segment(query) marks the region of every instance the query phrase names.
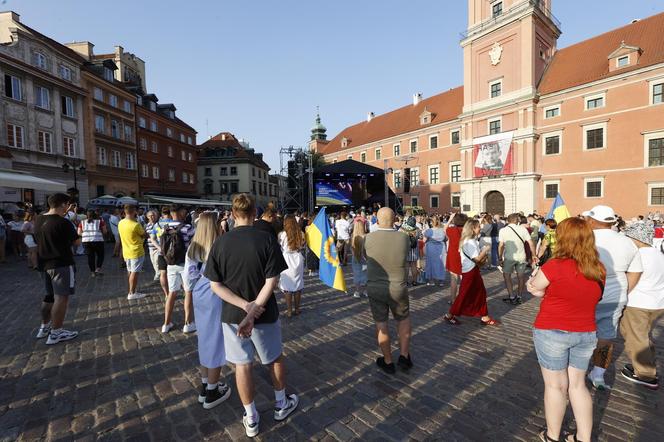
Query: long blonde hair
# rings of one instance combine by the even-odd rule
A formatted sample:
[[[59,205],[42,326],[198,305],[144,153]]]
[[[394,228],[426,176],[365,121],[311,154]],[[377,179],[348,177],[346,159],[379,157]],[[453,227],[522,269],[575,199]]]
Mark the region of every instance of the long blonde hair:
[[[464,225],[462,231],[459,243],[459,251],[462,252],[462,248],[464,243],[467,239],[473,239],[475,236],[474,229],[480,225],[479,221],[475,219],[469,219]]]
[[[194,261],[203,262],[207,260],[208,254],[213,244],[219,235],[219,229],[217,225],[216,214],[213,212],[203,212],[198,218],[195,232],[187,252],[187,256]]]
[[[353,231],[351,237],[351,244],[353,256],[357,261],[360,261],[362,257],[363,242],[366,235],[366,228],[364,221],[361,219],[356,219],[354,223]]]

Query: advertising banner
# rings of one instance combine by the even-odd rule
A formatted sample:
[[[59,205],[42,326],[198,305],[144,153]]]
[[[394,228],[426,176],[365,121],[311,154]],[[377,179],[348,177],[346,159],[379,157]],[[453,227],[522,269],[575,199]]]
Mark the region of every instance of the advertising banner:
[[[474,178],[493,176],[508,175],[513,173],[512,162],[513,164],[513,152],[511,148],[513,137],[513,132],[507,132],[474,139],[473,142]]]

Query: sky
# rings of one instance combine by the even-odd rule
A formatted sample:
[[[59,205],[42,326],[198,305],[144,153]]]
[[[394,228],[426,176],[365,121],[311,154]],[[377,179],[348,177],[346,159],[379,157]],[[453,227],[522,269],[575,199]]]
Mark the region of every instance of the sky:
[[[198,143],[222,131],[232,132],[262,153],[274,173],[280,170],[279,148],[290,145],[306,147],[318,107],[330,139],[346,127],[364,120],[368,112],[381,114],[410,103],[414,93],[421,93],[426,98],[462,84],[463,69],[459,35],[467,26],[467,0],[191,0],[187,1],[157,0],[0,0],[0,9],[18,12],[23,23],[62,43],[87,40],[95,44],[95,53],[110,53],[118,44],[146,61],[147,88],[163,103],[175,103],[179,117],[198,130]],[[647,17],[664,11],[664,0],[553,0],[553,13],[562,23],[562,35],[557,45],[561,48],[629,23],[633,19]]]

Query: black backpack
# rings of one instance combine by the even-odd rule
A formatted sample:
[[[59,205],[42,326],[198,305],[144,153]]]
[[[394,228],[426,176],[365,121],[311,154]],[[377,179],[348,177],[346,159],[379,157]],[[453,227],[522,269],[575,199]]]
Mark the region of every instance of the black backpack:
[[[164,231],[161,237],[161,250],[167,265],[177,265],[185,262],[186,252],[185,240],[182,238],[181,231],[184,226],[182,223],[176,227],[167,227]]]

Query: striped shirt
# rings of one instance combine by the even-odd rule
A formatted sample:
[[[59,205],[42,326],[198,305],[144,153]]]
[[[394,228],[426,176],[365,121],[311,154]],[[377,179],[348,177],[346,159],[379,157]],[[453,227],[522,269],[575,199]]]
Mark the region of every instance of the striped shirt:
[[[170,220],[170,219],[168,220],[161,220],[154,226],[155,235],[157,242],[161,244],[161,237],[165,231],[169,228],[178,228],[181,224],[183,225],[180,230],[180,234],[181,234],[185,244],[185,249],[189,249],[188,248],[196,230],[189,224],[185,224],[179,221]]]

